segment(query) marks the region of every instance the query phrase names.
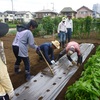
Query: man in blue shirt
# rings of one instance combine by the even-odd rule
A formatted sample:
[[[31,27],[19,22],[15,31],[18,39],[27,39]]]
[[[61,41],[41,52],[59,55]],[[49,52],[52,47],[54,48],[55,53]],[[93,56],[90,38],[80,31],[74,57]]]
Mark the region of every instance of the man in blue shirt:
[[[54,58],[54,49],[60,49],[60,44],[56,39],[55,41],[49,42],[44,43],[39,46],[39,50],[38,48],[37,51],[36,51],[39,56],[40,60],[44,59],[43,58],[40,52],[40,50],[41,50],[48,63],[51,65],[55,63]]]

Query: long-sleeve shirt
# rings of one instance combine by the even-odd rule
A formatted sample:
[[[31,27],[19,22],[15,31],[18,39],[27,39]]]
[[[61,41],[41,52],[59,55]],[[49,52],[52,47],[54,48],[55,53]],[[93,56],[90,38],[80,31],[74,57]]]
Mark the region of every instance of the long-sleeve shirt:
[[[66,28],[71,28],[72,33],[73,31],[73,23],[72,19],[68,19],[68,17],[65,22]]]
[[[44,55],[46,59],[51,66],[51,63],[52,65],[51,60],[54,60],[54,54],[52,46],[52,44],[48,42],[46,43],[45,43],[41,45],[40,44],[40,48]]]
[[[36,49],[37,47],[38,46],[34,44],[34,39],[33,35],[31,31],[26,29],[27,30],[20,31],[22,32],[17,32],[17,33],[12,45],[14,46],[18,46],[19,47],[19,51],[18,56],[24,57],[28,57],[28,44],[31,48]]]
[[[3,96],[10,93],[10,92],[14,91],[10,78],[8,73],[6,65],[5,65],[1,59],[0,57],[0,96]]]
[[[67,31],[65,23],[62,22],[64,21],[61,21],[58,26],[58,33],[60,33],[60,31],[67,33]]]

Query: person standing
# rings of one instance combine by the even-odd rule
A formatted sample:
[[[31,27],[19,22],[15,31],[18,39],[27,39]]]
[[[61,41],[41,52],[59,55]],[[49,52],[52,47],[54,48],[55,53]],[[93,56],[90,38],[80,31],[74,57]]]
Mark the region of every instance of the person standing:
[[[67,28],[66,30],[65,19],[67,18],[63,17],[61,22],[59,23],[58,28],[58,34],[60,41],[59,39],[60,43],[60,45],[63,49],[64,48],[66,41],[66,36]]]
[[[6,61],[6,59],[3,46],[3,41],[0,41],[0,100],[11,100],[13,98],[14,94],[14,89],[12,83],[10,79],[9,74],[7,70]],[[5,23],[0,23],[0,37],[1,37],[7,34],[8,33],[4,30],[9,30],[9,29],[6,25]],[[1,28],[2,27],[4,28]]]
[[[30,22],[28,24],[24,25],[17,26],[17,33],[15,38],[12,44],[12,46],[13,52],[16,58],[16,63],[15,61],[14,69],[15,73],[19,73],[20,72],[20,68],[19,67],[22,60],[24,63],[25,69],[25,73],[26,81],[29,81],[31,79],[30,70],[30,63],[28,55],[28,46],[29,46],[34,49],[36,50],[38,46],[36,45],[35,45],[34,41],[34,37],[31,31],[33,31],[36,27],[37,29],[38,25],[36,21],[32,20],[30,20]]]
[[[72,16],[73,15],[69,14],[67,16],[67,20],[66,18],[65,23],[67,29],[66,38],[66,43],[67,41],[70,42],[72,33],[73,31],[73,23]]]
[[[54,49],[60,49],[60,44],[56,39],[55,41],[47,42],[42,44],[37,48],[40,48],[36,50],[38,51],[36,51],[40,58],[41,61],[43,58],[41,54],[41,53],[42,52],[48,63],[51,65],[55,64],[54,57]],[[41,50],[41,52],[39,51]]]

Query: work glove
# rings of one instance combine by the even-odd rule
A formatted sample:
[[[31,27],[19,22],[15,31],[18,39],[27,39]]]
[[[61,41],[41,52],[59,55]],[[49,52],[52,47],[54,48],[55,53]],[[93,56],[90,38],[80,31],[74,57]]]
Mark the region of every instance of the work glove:
[[[40,54],[40,47],[38,46],[36,50],[36,53],[39,54]]]
[[[51,60],[51,64],[54,65],[55,63],[55,61],[53,60]]]
[[[8,92],[9,99],[11,100],[14,96],[15,95],[14,91],[9,91],[11,92]]]
[[[76,62],[72,61],[72,64],[76,66],[77,66]]]
[[[77,65],[79,68],[81,64],[79,63]]]

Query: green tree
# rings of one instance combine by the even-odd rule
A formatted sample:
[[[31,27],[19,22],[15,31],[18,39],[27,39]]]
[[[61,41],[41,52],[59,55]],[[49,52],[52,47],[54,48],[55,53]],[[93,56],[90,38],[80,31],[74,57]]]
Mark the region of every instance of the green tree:
[[[45,16],[42,20],[43,28],[46,32],[47,35],[49,35],[53,33],[54,23],[53,24],[53,20],[54,19],[50,18],[50,16],[46,17]]]

